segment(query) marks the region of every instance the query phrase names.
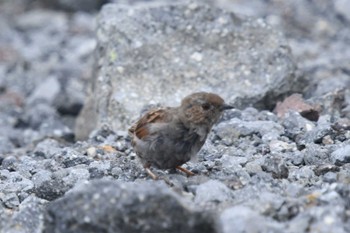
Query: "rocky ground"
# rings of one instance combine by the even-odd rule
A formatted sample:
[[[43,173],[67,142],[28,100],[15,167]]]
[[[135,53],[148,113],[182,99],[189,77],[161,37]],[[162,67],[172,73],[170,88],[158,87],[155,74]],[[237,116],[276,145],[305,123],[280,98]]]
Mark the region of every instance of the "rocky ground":
[[[147,4],[155,4],[150,1],[120,1],[132,5],[124,7],[133,17],[119,17],[111,14],[120,7],[112,4],[99,13],[99,6],[107,1],[88,1],[76,6],[77,1],[25,1],[17,0],[0,2],[0,232],[217,232],[221,233],[242,232],[336,232],[350,232],[350,46],[350,4],[347,0],[295,1],[256,1],[230,0],[206,1],[211,7],[202,7],[187,3],[188,11],[210,12],[210,17],[197,18],[190,22],[209,35],[196,48],[195,34],[183,33],[185,48],[166,37],[183,26],[181,11],[185,8],[169,7],[168,14],[160,14],[165,10],[148,11]],[[103,115],[108,107],[103,100],[109,100],[109,90],[101,88],[109,82],[108,76],[125,70],[122,61],[128,61],[126,68],[132,67],[135,75],[146,74],[155,76],[192,69],[215,76],[216,64],[229,71],[229,64],[234,64],[233,76],[241,75],[260,84],[240,97],[229,93],[230,85],[240,85],[235,90],[246,89],[246,83],[232,80],[222,87],[214,79],[206,79],[212,91],[219,90],[225,97],[241,107],[227,112],[213,130],[196,160],[183,165],[197,174],[190,178],[178,172],[154,170],[163,179],[153,182],[145,173],[132,150],[125,128],[106,124],[86,120],[94,107]],[[86,100],[96,96],[98,104],[84,110],[85,118],[77,127],[93,129],[86,140],[75,141],[76,119]],[[235,37],[238,42],[231,48],[242,49],[237,57],[224,48],[214,47],[219,37],[211,37],[213,29],[217,29],[223,44]],[[146,44],[159,45],[166,49],[174,47],[182,49],[163,54],[165,58],[159,59]],[[221,34],[227,19],[238,25]],[[252,79],[258,77],[275,77],[275,83]],[[119,76],[110,82],[113,88],[121,87]],[[162,62],[175,54],[180,57],[180,61]],[[141,2],[145,14],[139,15],[137,2]],[[217,16],[218,21],[207,27],[203,20],[215,21]],[[111,26],[119,20],[124,24],[116,29]],[[160,25],[150,23],[156,18],[165,23]],[[154,78],[159,85],[170,80]],[[235,13],[224,13],[215,6]],[[141,64],[133,67],[132,58]],[[125,118],[127,114],[110,111]],[[219,61],[232,59],[228,65]],[[188,51],[191,62],[185,62]],[[122,102],[124,94],[115,97]],[[131,85],[132,75],[125,82]],[[247,94],[252,102],[244,101]],[[148,30],[140,32],[139,25]],[[290,95],[296,91],[303,95]],[[145,65],[153,67],[152,73]],[[173,22],[180,23],[167,28]],[[171,46],[164,46],[167,41]]]

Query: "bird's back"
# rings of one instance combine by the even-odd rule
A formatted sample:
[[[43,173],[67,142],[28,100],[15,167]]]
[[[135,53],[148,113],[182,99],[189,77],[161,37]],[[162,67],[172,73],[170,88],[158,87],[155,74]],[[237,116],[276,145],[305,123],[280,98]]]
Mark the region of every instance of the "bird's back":
[[[192,156],[196,155],[204,143],[205,139],[201,140],[199,136],[195,131],[185,127],[185,126],[173,111],[172,107],[167,109],[160,109],[153,111],[151,111],[141,118],[129,131],[129,132],[133,134],[133,144],[135,151],[143,163],[152,165],[156,167],[165,169],[179,166],[190,160]]]

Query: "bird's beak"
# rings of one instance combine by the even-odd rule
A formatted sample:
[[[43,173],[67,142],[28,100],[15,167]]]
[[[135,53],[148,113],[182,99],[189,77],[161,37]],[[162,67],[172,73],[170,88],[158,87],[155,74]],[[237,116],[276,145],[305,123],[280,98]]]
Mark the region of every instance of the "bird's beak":
[[[222,111],[230,109],[233,109],[234,107],[230,105],[226,104],[223,104],[220,109]]]

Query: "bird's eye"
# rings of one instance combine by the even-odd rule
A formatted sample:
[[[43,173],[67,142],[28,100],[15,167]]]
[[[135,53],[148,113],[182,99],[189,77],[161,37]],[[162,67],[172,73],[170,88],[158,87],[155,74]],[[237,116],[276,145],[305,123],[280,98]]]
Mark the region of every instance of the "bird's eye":
[[[210,104],[208,103],[204,103],[203,105],[202,103],[202,108],[205,110],[209,110],[210,108]]]

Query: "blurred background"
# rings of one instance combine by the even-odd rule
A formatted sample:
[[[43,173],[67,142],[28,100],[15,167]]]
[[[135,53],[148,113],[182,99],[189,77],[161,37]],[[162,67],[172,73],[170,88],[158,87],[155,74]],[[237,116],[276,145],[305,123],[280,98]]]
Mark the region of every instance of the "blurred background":
[[[286,232],[290,233],[303,232],[345,233],[350,231],[350,0],[204,0],[210,7],[189,5],[159,7],[131,8],[137,4],[146,4],[163,1],[139,0],[0,0],[0,232],[177,232],[181,229],[197,228],[190,232]],[[147,95],[144,83],[159,87],[158,97],[162,98],[165,94],[178,104],[177,96],[163,90],[170,85],[174,93],[187,88],[192,91],[205,80],[226,100],[237,93],[233,88],[254,92],[256,100],[266,104],[251,107],[251,99],[240,96],[245,108],[228,111],[218,125],[214,127],[196,161],[187,163],[186,168],[198,174],[188,178],[179,173],[159,171],[174,184],[169,187],[162,181],[151,182],[132,150],[126,129],[140,107],[129,115],[123,115],[123,107],[147,103],[156,95],[151,88]],[[114,128],[100,124],[102,118],[109,120],[119,115],[121,124]],[[92,132],[87,140],[76,141],[79,127],[88,133]],[[296,82],[301,95],[290,95]],[[113,6],[102,6],[113,2],[123,4],[127,7]],[[187,77],[192,81],[193,86],[182,83]],[[228,73],[237,80],[221,78]],[[215,10],[216,6],[236,14]],[[273,114],[274,105],[284,99]],[[198,33],[205,39],[197,44]],[[88,114],[103,116],[96,120]],[[86,110],[85,121],[80,121]],[[224,87],[221,92],[218,83]]]
[[[0,0],[0,128],[8,136],[0,135],[0,151],[4,152],[22,146],[46,136],[55,136],[64,138],[71,141],[75,138],[73,131],[76,118],[83,106],[86,93],[86,86],[89,79],[94,76],[94,50],[96,46],[95,33],[95,19],[101,7],[106,3],[113,2],[132,5],[141,2],[152,2],[148,1],[125,0],[121,1],[92,0]],[[350,67],[350,50],[348,45],[350,41],[350,2],[346,0],[311,0],[307,1],[281,0],[256,0],[252,1],[236,0],[206,0],[207,3],[244,15],[256,18],[261,18],[285,35],[296,59],[300,73],[308,82],[303,93],[305,97],[319,96],[338,88],[346,87],[349,83]]]

